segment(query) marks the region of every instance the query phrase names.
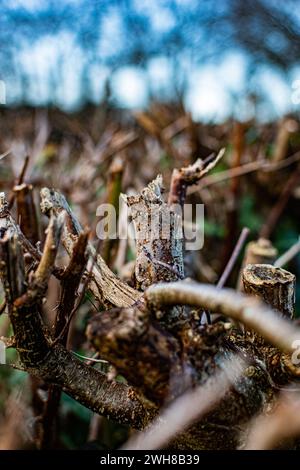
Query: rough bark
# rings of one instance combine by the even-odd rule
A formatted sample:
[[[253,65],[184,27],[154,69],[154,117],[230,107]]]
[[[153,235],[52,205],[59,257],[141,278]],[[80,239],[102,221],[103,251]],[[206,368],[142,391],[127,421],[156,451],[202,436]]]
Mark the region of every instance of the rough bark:
[[[243,280],[245,292],[254,296],[261,298],[284,318],[293,319],[294,315],[295,299],[295,276],[286,270],[265,264],[257,264],[253,265],[247,265],[243,272]],[[260,346],[260,353],[269,370],[271,376],[274,381],[279,384],[284,384],[288,383],[290,379],[300,376],[299,369],[292,364],[290,356],[281,352],[278,348],[270,347],[257,332],[254,330],[246,332],[247,338]],[[293,349],[293,340],[290,345]]]
[[[69,264],[65,270],[61,280],[61,291],[60,298],[54,325],[51,332],[54,339],[60,338],[60,343],[67,347],[69,328],[66,328],[68,320],[68,316],[74,307],[77,295],[77,291],[87,262],[86,249],[89,232],[82,232],[79,236],[74,248]],[[62,389],[55,385],[51,384],[48,389],[48,396],[46,401],[43,405],[42,415],[40,421],[40,448],[53,448],[56,433],[58,412]]]
[[[184,372],[184,364],[182,360],[181,351],[179,340],[163,329],[157,322],[153,323],[149,316],[149,312],[133,308],[115,309],[100,314],[93,317],[87,331],[87,336],[94,348],[98,351],[101,358],[106,359],[115,366],[118,372],[125,376],[129,383],[137,387],[150,399],[161,405],[166,401],[172,399],[183,390],[184,386],[182,379]]]
[[[156,407],[131,387],[113,380],[109,380],[105,375],[94,368],[85,364],[63,348],[62,346],[56,345],[43,363],[37,368],[28,369],[29,372],[43,378],[47,382],[54,384],[62,388],[64,392],[69,395],[77,401],[91,410],[106,417],[131,426],[138,429],[145,427],[153,418],[157,412]]]
[[[131,214],[135,229],[136,248],[135,276],[138,289],[144,290],[152,284],[163,281],[166,282],[182,279],[184,275],[183,254],[183,244],[182,221],[181,216],[171,209],[163,200],[162,196],[163,188],[161,174],[155,180],[148,184],[138,196],[124,196],[127,204],[130,208]],[[184,310],[178,308],[168,309],[168,312],[162,310],[156,312],[156,316],[164,319],[164,323],[168,325],[169,329],[176,328],[177,323],[185,318]]]
[[[53,337],[56,338],[62,333],[68,319],[67,315],[72,311],[74,307],[78,289],[86,266],[87,260],[86,248],[87,246],[89,233],[86,231],[79,234],[78,239],[74,246],[73,252],[68,266],[64,272],[61,281],[61,293],[54,326],[53,327]],[[61,339],[62,344],[66,345],[68,331],[66,331]]]
[[[138,287],[144,291],[147,287],[162,280],[167,281],[182,279],[184,274],[182,245],[183,239],[181,223],[181,218],[166,205],[162,198],[163,185],[162,178],[160,175],[144,189],[140,195],[134,196],[125,196],[126,202],[130,209],[135,228],[136,242],[136,255],[135,274]]]
[[[137,252],[136,275],[142,294],[118,280],[108,268],[102,258],[98,256],[94,267],[91,288],[101,302],[119,307],[94,317],[88,329],[88,338],[97,351],[124,375],[130,385],[112,381],[104,374],[78,360],[58,341],[51,341],[51,335],[45,330],[40,314],[41,301],[46,292],[49,276],[56,271],[55,259],[60,236],[73,264],[77,248],[81,245],[80,269],[60,274],[63,283],[66,273],[75,279],[72,289],[76,289],[85,265],[85,238],[79,223],[61,194],[45,188],[42,192],[42,208],[51,218],[43,253],[38,253],[39,265],[29,278],[25,277],[22,248],[19,239],[20,233],[7,214],[5,200],[0,208],[1,248],[1,275],[6,287],[6,295],[14,331],[16,345],[22,366],[30,373],[63,390],[75,399],[95,412],[138,428],[143,428],[151,421],[163,404],[170,402],[184,392],[205,385],[210,377],[221,369],[225,358],[242,355],[247,365],[243,373],[224,394],[224,390],[215,400],[222,399],[219,405],[202,416],[201,420],[177,436],[172,445],[180,449],[235,449],[240,443],[240,430],[250,418],[272,400],[275,392],[277,376],[271,369],[280,369],[279,380],[298,377],[289,362],[289,353],[294,352],[293,341],[300,338],[300,329],[287,317],[292,305],[291,290],[283,281],[277,291],[288,297],[286,302],[273,299],[272,307],[280,308],[286,316],[281,316],[260,300],[230,290],[183,281],[182,239],[177,237],[177,214],[162,201],[162,182],[159,176],[138,195],[126,199],[131,209],[137,233]],[[253,329],[274,347],[252,340],[229,324],[221,322],[211,325],[200,325],[198,312],[185,306],[204,308],[227,316],[243,323],[249,329]],[[66,293],[61,299],[64,310],[74,307],[74,298]],[[93,245],[87,244],[86,254],[90,263],[95,256]],[[176,330],[169,327],[166,317],[177,320]],[[162,221],[166,218],[170,221],[166,235]],[[148,222],[152,211],[158,224]],[[158,236],[152,233],[153,227],[159,229]],[[271,292],[264,299],[271,302]]]

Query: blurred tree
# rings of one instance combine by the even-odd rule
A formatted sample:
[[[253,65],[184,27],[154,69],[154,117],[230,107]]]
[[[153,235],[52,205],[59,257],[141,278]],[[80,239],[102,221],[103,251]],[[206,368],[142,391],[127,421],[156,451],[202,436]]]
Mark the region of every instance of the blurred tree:
[[[36,72],[25,67],[20,56],[25,49],[30,50],[44,39],[57,38],[60,42],[60,48],[57,52],[58,60],[53,64],[55,78],[48,76],[49,102],[55,102],[57,97],[55,88],[62,80],[64,72],[64,63],[68,62],[70,54],[65,51],[65,41],[68,36],[74,50],[78,48],[82,52],[81,57],[82,62],[79,74],[80,88],[79,93],[82,101],[89,101],[91,94],[92,67],[105,65],[112,72],[125,65],[131,65],[145,68],[152,57],[163,56],[168,58],[175,74],[173,87],[180,95],[186,84],[185,75],[189,74],[192,66],[212,60],[217,60],[227,52],[234,50],[242,51],[249,59],[249,70],[253,71],[263,62],[285,71],[299,61],[300,31],[299,0],[288,0],[281,2],[274,0],[231,0],[219,2],[208,0],[146,0],[142,2],[135,0],[67,0],[50,0],[42,2],[23,0],[0,0],[0,56],[1,78],[8,80],[12,78],[19,83],[20,91],[18,100],[26,98],[26,89]]]

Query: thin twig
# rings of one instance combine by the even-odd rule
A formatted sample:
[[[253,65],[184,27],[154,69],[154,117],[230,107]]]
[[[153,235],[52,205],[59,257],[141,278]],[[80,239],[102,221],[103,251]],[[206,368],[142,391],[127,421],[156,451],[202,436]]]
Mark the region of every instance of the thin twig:
[[[279,170],[288,166],[300,160],[300,152],[298,152],[293,155],[289,157],[282,161],[278,162],[271,163],[266,160],[257,161],[248,163],[240,166],[233,169],[229,169],[215,174],[204,177],[198,184],[196,188],[189,188],[188,195],[192,194],[196,192],[200,189],[205,188],[214,184],[220,183],[229,179],[251,173],[256,171],[261,170],[265,172],[271,172]]]
[[[233,268],[242,249],[244,245],[250,231],[247,227],[244,227],[239,237],[235,247],[229,260],[218,282],[217,283],[217,287],[220,288],[224,287],[225,284]]]
[[[300,251],[300,238],[299,236],[299,240],[293,245],[283,254],[274,262],[274,266],[277,267],[282,267],[291,261]]]
[[[228,278],[229,277],[238,257],[243,247],[248,235],[250,231],[247,227],[244,227],[240,235],[235,247],[229,260],[222,274],[217,283],[216,288],[223,288]],[[211,312],[205,311],[206,318],[209,325],[212,321]],[[213,314],[213,321],[215,321],[219,318],[219,314]]]
[[[0,155],[0,160],[1,160],[7,156],[11,153],[11,150],[9,150]]]
[[[89,357],[79,354],[78,353],[74,351],[69,351],[73,354],[80,358],[85,360],[89,363],[93,362],[98,363],[108,364],[109,362],[107,360],[94,358],[95,357]]]

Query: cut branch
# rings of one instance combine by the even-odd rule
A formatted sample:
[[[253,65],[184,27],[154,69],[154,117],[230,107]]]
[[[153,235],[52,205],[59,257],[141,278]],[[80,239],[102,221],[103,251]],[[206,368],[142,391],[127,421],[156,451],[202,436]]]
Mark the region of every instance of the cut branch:
[[[126,307],[135,303],[139,298],[141,294],[116,277],[112,271],[108,267],[101,256],[97,254],[97,259],[92,272],[92,280],[90,284],[90,288],[97,300],[101,302],[107,302],[118,307]],[[78,220],[70,208],[64,196],[52,189],[44,188],[41,191],[41,208],[43,213],[48,214],[52,211],[57,215],[63,211],[67,212],[67,221],[62,236],[62,242],[69,255],[72,255],[74,244],[77,241],[79,234],[83,231]],[[87,249],[88,254],[92,259],[95,255],[95,248],[88,242]]]
[[[9,205],[6,200],[5,193],[0,193],[0,231],[2,234],[8,231],[12,234],[16,235],[24,250],[28,252],[32,257],[35,260],[39,262],[42,257],[42,252],[38,248],[34,247],[30,241],[26,237],[21,230],[19,226],[12,217],[9,211]],[[55,266],[53,268],[53,273],[59,280],[63,274],[63,270]]]
[[[46,238],[42,256],[34,275],[34,283],[35,287],[40,289],[43,294],[46,291],[49,279],[54,267],[56,257],[63,228],[65,221],[65,214],[63,213],[56,218],[55,216],[51,216],[49,224],[46,233]]]
[[[259,297],[285,317],[292,319],[294,315],[295,299],[295,276],[286,270],[266,264],[251,264],[246,266],[243,272],[243,279],[244,289],[247,294],[251,294]]]
[[[287,271],[270,265],[262,264],[257,264],[253,265],[247,265],[243,272],[243,279],[244,289],[246,293],[260,298],[281,315],[286,318],[292,319],[294,315],[295,299],[295,276]],[[295,377],[299,377],[300,371],[292,362],[289,356],[281,353],[278,349],[269,347],[257,332],[247,332],[248,337],[259,347],[265,363],[272,379],[279,384],[285,384]]]
[[[161,281],[169,281],[176,280],[183,277],[184,270],[183,263],[183,255],[181,218],[163,201],[162,196],[163,188],[162,177],[160,174],[156,179],[151,182],[138,196],[123,196],[130,209],[135,228],[136,246],[136,255],[135,274],[138,287],[144,290],[151,284]]]
[[[215,166],[223,156],[225,152],[225,149],[222,149],[215,158],[210,157],[206,160],[199,159],[191,165],[182,168],[173,170],[168,201],[168,205],[171,207],[174,205],[179,205],[183,206],[185,201],[188,187],[197,184],[201,179],[204,176],[212,169],[215,167]]]
[[[39,302],[34,301],[34,292],[38,298],[39,290],[34,286],[29,294],[26,289],[23,255],[20,243],[15,235],[7,231],[0,242],[1,260],[1,277],[5,285],[7,301],[10,305],[9,312],[15,338],[16,348],[19,354],[22,367],[29,373],[61,388],[72,397],[95,412],[141,429],[152,419],[156,412],[156,407],[130,387],[120,383],[109,381],[105,375],[80,361],[76,358],[62,346],[58,344],[52,347],[46,338],[39,310]],[[44,280],[50,271],[44,268],[43,254],[41,263],[43,267],[37,268],[42,277],[34,277]],[[45,259],[49,259],[49,254],[45,255]],[[50,239],[49,230],[47,237]],[[55,261],[51,257],[51,262]],[[43,287],[44,282],[40,282]]]
[[[242,274],[245,267],[249,264],[273,264],[276,258],[278,252],[276,248],[272,245],[271,241],[263,238],[260,238],[257,240],[249,242],[246,247],[243,261],[239,276],[238,283],[238,289],[243,290]]]

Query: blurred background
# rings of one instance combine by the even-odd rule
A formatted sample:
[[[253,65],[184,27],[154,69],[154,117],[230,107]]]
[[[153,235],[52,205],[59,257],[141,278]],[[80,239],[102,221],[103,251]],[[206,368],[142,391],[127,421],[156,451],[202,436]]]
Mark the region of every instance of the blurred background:
[[[167,191],[172,171],[225,148],[225,157],[189,196],[188,203],[205,203],[205,236],[203,250],[186,254],[186,274],[201,282],[216,283],[228,261],[243,227],[249,227],[248,242],[264,238],[273,262],[293,246],[294,254],[283,265],[297,276],[297,313],[300,313],[300,243],[300,134],[299,123],[300,101],[300,0],[0,0],[0,188],[12,199],[14,185],[23,181],[33,185],[32,193],[35,204],[34,229],[31,234],[33,243],[43,240],[47,221],[39,211],[39,189],[44,186],[54,187],[63,192],[82,224],[90,227],[95,241],[96,209],[103,202],[117,203],[119,194],[141,191],[158,173],[162,173]],[[36,434],[48,393],[26,374],[7,366],[0,366],[0,448],[115,448],[128,437],[128,429],[96,416],[63,393],[47,442],[37,443]],[[113,242],[100,247],[107,264],[120,276],[130,283],[136,247],[129,243]],[[88,358],[93,354],[85,336],[85,328],[96,307],[87,295],[72,324],[69,348]],[[53,324],[59,297],[59,284],[52,278],[44,308],[44,321]],[[226,285],[236,287],[244,255],[242,251]],[[0,336],[12,334],[7,316],[3,310],[0,319]],[[10,349],[7,355],[8,363],[16,360],[15,351]],[[17,195],[12,214],[19,218]],[[64,265],[69,261],[62,251],[59,262]],[[24,166],[26,154],[30,162]]]
[[[290,98],[300,76],[299,50],[300,40],[300,12],[298,0],[218,0],[45,0],[1,0],[0,5],[0,78],[6,83],[7,105],[54,105],[68,111],[77,109],[87,103],[99,104],[108,93],[112,105],[128,108],[144,108],[153,100],[174,100],[180,98],[196,119],[221,120],[229,116],[247,120],[256,113],[261,120],[278,117],[282,114],[295,110],[299,100]]]

